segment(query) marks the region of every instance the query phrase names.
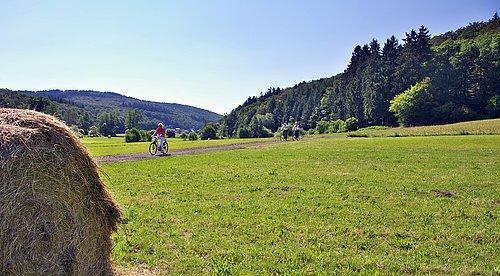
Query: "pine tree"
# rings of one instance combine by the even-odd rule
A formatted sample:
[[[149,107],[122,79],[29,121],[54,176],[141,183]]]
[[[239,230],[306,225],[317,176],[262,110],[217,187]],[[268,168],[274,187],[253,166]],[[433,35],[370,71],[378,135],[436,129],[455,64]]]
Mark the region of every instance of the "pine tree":
[[[397,78],[396,72],[397,64],[402,47],[399,45],[398,41],[395,36],[391,36],[385,43],[382,50],[382,57],[381,72],[383,85],[381,89],[382,90],[380,102],[382,111],[380,122],[381,125],[394,125],[398,122],[395,117],[389,110],[390,100],[392,100],[397,94],[401,92],[399,87],[396,82]]]
[[[384,113],[382,102],[383,101],[382,94],[383,82],[381,66],[382,62],[380,52],[380,45],[377,40],[373,39],[370,44],[369,48],[370,54],[366,62],[365,68],[363,70],[361,75],[362,79],[362,85],[361,92],[363,99],[363,111],[364,119],[367,124],[381,124],[381,118],[383,111]],[[358,120],[362,118],[358,118]]]
[[[417,55],[420,60],[421,63],[424,63],[428,61],[432,58],[432,52],[430,46],[430,36],[429,31],[426,27],[422,25],[419,29],[419,31],[417,35],[416,46],[416,51]]]
[[[490,21],[490,22],[500,19],[499,14],[498,16],[498,12],[495,12],[491,20]]]
[[[369,45],[369,49],[370,55],[374,55],[379,56],[381,52],[380,51],[380,46],[379,42],[375,39],[372,39],[372,40]]]
[[[398,62],[398,67],[396,73],[397,88],[400,93],[423,79],[425,75],[424,68],[424,63],[430,59],[431,55],[428,30],[422,25],[418,33],[414,30],[405,34],[404,43]]]
[[[142,112],[141,112],[137,109],[128,109],[125,116],[125,128],[130,129],[135,128],[139,128],[139,123],[143,118]]]

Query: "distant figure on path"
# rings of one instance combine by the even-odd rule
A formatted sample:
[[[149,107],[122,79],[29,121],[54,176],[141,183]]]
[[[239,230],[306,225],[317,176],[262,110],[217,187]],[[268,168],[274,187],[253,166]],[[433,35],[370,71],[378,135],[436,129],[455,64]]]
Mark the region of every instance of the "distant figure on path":
[[[160,141],[160,152],[163,154],[165,154],[164,149],[165,139],[165,129],[162,123],[160,122],[158,125],[157,129],[156,129],[154,134]]]
[[[285,121],[282,125],[281,129],[282,133],[282,138],[283,140],[287,140],[288,138],[288,133],[289,127],[287,123]]]
[[[296,141],[299,137],[300,133],[300,125],[299,121],[296,121],[294,124],[294,126],[292,128],[293,133],[293,137]]]

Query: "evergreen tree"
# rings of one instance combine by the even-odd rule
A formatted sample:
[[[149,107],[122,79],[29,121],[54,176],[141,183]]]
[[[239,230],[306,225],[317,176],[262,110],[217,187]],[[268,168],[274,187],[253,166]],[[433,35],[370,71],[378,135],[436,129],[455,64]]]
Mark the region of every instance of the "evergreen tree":
[[[365,67],[362,72],[362,89],[361,93],[363,98],[363,111],[364,119],[367,124],[381,124],[382,113],[384,112],[382,103],[383,99],[382,94],[383,83],[382,72],[382,65],[380,51],[380,44],[374,38],[370,44],[370,48],[369,50],[370,54],[367,59]]]
[[[430,46],[430,36],[429,31],[426,27],[422,25],[419,29],[417,36],[415,47],[416,47],[417,56],[420,60],[421,63],[424,63],[428,61],[432,58],[432,52]]]
[[[303,122],[306,127],[315,128],[319,121],[345,120],[351,117],[356,118],[360,126],[371,125],[394,125],[397,121],[394,113],[389,112],[390,100],[419,83],[418,89],[406,94],[411,107],[400,113],[410,118],[410,124],[442,123],[496,115],[500,86],[500,33],[500,21],[497,14],[488,22],[475,22],[466,27],[435,37],[431,39],[428,29],[424,26],[406,33],[401,46],[393,35],[382,46],[374,38],[369,44],[355,46],[347,68],[341,73],[333,77],[309,82],[301,82],[287,89],[270,88],[260,97],[251,97],[242,105],[233,110],[224,120],[227,124],[228,132],[233,136],[240,132],[250,135],[250,129],[256,133],[259,125],[255,116],[262,116],[269,112],[273,114],[273,121],[269,128],[274,131],[282,122],[286,122],[294,118]]]
[[[91,117],[89,113],[90,112],[84,112],[79,115],[77,123],[78,126],[88,132],[90,127],[94,124],[94,120]]]
[[[393,114],[389,110],[390,100],[394,98],[397,94],[401,92],[399,87],[395,81],[397,78],[396,72],[400,53],[402,48],[395,37],[396,36],[392,36],[386,40],[382,49],[381,66],[381,76],[382,82],[380,104],[380,114],[379,125],[393,125],[396,123],[396,119]]]
[[[125,116],[125,127],[126,129],[139,128],[139,123],[142,119],[143,117],[142,112],[137,109],[128,109]]]
[[[114,136],[119,132],[124,131],[123,129],[123,125],[120,120],[116,113],[112,113],[104,112],[99,115],[97,122],[97,127],[100,134],[104,136]]]

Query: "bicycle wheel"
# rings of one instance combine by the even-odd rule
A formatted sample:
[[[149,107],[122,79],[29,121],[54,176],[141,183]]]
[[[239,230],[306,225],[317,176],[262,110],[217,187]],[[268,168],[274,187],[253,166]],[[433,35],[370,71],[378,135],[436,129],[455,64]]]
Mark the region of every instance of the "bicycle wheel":
[[[156,155],[156,154],[158,150],[157,144],[156,142],[152,142],[149,146],[149,153],[152,155]]]
[[[165,141],[164,146],[164,152],[165,154],[168,153],[169,147],[168,142]]]

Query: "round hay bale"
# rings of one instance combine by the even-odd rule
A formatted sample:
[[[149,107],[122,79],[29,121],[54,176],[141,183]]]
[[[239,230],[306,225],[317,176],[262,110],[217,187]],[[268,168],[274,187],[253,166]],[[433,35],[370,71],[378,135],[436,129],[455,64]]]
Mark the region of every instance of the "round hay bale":
[[[98,167],[76,136],[68,127],[51,116],[32,111],[0,108],[0,275],[109,275],[113,273],[110,262],[111,241],[110,235],[116,228],[120,212],[98,175]]]

